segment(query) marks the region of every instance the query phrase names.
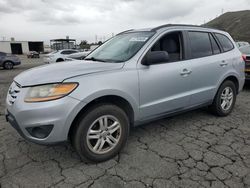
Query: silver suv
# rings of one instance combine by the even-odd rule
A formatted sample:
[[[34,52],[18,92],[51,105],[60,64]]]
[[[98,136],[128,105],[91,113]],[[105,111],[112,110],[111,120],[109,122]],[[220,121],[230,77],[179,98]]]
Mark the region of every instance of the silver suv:
[[[72,144],[82,159],[86,158],[93,161],[102,161],[110,159],[118,153],[125,144],[128,137],[130,128],[156,119],[204,106],[208,106],[215,115],[226,116],[233,110],[237,94],[242,90],[245,78],[244,68],[245,64],[241,54],[229,34],[222,31],[194,26],[178,25],[164,25],[157,28],[125,31],[117,35],[92,52],[82,61],[75,61],[43,66],[26,71],[15,77],[7,96],[6,120],[26,139],[41,144],[50,144],[70,140]]]

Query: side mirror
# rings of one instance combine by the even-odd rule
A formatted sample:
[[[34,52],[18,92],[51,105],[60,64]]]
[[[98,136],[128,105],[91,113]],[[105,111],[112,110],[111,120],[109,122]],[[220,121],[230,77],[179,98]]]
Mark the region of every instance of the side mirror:
[[[154,51],[147,53],[147,55],[143,58],[142,63],[143,65],[147,65],[147,66],[149,65],[158,64],[166,62],[170,61],[169,60],[169,54],[165,51]]]

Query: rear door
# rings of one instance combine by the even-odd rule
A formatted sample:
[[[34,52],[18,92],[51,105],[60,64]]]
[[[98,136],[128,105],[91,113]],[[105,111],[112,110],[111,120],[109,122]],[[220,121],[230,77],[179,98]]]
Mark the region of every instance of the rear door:
[[[230,62],[231,62],[229,57],[228,59],[222,48],[217,38],[213,33],[197,31],[188,31],[190,55],[191,61],[189,61],[190,69],[192,70],[191,83],[191,93],[192,93],[190,102],[190,106],[196,106],[212,102],[214,96],[217,90],[218,83],[221,78],[225,73],[229,67]]]

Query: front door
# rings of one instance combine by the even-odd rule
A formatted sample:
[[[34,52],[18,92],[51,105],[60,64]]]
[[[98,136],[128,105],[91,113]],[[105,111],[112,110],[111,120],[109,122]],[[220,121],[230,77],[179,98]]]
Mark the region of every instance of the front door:
[[[189,88],[190,90],[190,73],[186,65],[187,61],[184,60],[183,51],[183,41],[182,32],[173,32],[165,35],[156,42],[150,50],[151,51],[164,51],[168,52],[169,56],[169,61],[160,64],[156,64],[148,66],[138,65],[139,80],[140,94],[140,110],[141,120],[145,120],[154,118],[170,113],[184,109],[189,102],[190,98]]]

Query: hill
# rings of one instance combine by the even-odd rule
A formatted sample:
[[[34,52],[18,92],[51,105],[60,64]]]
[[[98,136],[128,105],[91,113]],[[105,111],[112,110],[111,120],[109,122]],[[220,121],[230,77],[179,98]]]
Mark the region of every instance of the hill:
[[[204,26],[208,27],[215,28],[226,31],[231,34],[235,41],[246,41],[250,42],[250,10],[244,10],[246,11],[228,12],[224,14],[205,24]]]

